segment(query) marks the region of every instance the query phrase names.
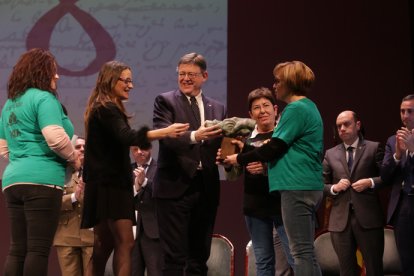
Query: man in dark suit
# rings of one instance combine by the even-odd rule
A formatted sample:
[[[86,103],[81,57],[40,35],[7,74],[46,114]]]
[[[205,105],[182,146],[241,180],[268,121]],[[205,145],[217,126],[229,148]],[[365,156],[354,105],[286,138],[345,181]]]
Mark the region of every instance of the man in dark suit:
[[[344,111],[337,116],[336,123],[337,131],[342,143],[326,151],[323,163],[323,171],[325,184],[324,194],[333,198],[332,208],[330,214],[328,229],[331,233],[332,242],[340,264],[340,276],[350,276],[359,275],[356,253],[358,246],[363,256],[367,276],[374,276],[383,275],[383,265],[382,261],[384,248],[384,218],[377,190],[381,186],[380,169],[383,156],[383,151],[378,142],[364,140],[360,132],[361,128],[361,123],[353,111]]]
[[[160,236],[164,257],[163,275],[207,275],[206,263],[209,257],[212,236],[219,198],[220,184],[218,168],[215,162],[216,154],[221,142],[220,134],[221,130],[217,126],[203,127],[205,120],[224,120],[226,113],[224,105],[212,99],[205,96],[201,89],[204,82],[208,80],[207,66],[204,57],[196,53],[191,53],[183,56],[179,61],[177,70],[178,74],[178,90],[167,92],[157,96],[155,100],[153,121],[155,130],[175,122],[190,122],[190,130],[183,136],[175,140],[167,138],[159,141],[159,152],[157,172],[154,178],[154,189],[153,194],[157,201],[157,212],[160,229]]]
[[[162,252],[159,237],[159,232],[156,211],[156,202],[152,197],[153,183],[153,179],[157,166],[156,161],[151,156],[152,147],[146,149],[142,149],[136,146],[131,146],[131,152],[135,161],[132,165],[134,172],[135,180],[134,178],[135,204],[137,212],[137,220],[135,244],[132,253],[132,276],[144,276],[146,269],[149,276],[158,276],[162,275],[161,271],[162,265]]]
[[[397,134],[390,137],[387,141],[385,155],[382,166],[381,175],[384,182],[392,184],[392,188],[388,208],[387,222],[394,226],[394,230],[398,252],[399,252],[403,275],[414,275],[414,174],[414,161],[413,159],[414,147],[412,130],[414,129],[414,93],[403,98],[400,107],[400,114],[402,123],[404,127],[397,131]]]

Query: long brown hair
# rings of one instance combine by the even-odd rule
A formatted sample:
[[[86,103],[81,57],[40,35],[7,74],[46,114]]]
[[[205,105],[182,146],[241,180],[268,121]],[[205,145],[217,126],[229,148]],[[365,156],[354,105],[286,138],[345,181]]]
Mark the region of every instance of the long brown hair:
[[[113,103],[128,117],[124,106],[120,98],[115,94],[114,89],[119,78],[122,72],[127,69],[132,70],[129,66],[121,62],[117,61],[109,61],[102,66],[97,79],[95,87],[92,91],[88,101],[84,116],[85,127],[85,131],[88,132],[88,125],[89,119],[91,114],[94,109],[100,106],[106,106],[110,103]]]
[[[38,48],[34,48],[21,55],[15,66],[13,68],[12,72],[9,77],[7,88],[8,94],[8,99],[14,99],[24,94],[27,89],[31,88],[35,88],[49,92],[56,96],[57,96],[57,90],[51,88],[51,83],[57,72],[57,67],[55,57],[47,50]]]

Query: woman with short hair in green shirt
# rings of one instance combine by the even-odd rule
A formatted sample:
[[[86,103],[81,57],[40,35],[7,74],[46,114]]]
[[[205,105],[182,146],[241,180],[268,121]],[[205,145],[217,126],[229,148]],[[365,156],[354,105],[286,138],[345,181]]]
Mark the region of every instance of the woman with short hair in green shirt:
[[[288,103],[281,115],[280,120],[269,142],[261,147],[245,153],[230,155],[223,161],[228,164],[237,164],[244,165],[250,162],[257,161],[268,162],[269,192],[279,191],[281,195],[281,202],[282,216],[286,232],[288,236],[290,250],[294,260],[294,270],[295,276],[304,276],[321,275],[320,268],[316,260],[313,243],[314,239],[315,219],[316,209],[322,197],[324,184],[322,179],[323,123],[319,112],[315,104],[306,96],[315,79],[314,74],[310,68],[298,60],[277,64],[273,72],[275,79],[274,89],[277,99]]]

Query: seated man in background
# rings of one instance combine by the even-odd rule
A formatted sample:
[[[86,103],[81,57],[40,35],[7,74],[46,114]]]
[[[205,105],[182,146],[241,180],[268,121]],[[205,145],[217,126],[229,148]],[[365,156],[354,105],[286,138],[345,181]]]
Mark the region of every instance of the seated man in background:
[[[153,177],[157,167],[156,161],[151,156],[151,152],[152,148],[142,149],[136,146],[131,146],[131,152],[135,161],[132,165],[134,172],[135,180],[134,178],[135,203],[137,214],[136,239],[132,254],[132,276],[144,276],[146,268],[148,276],[155,276],[162,275],[162,251],[159,238],[159,233],[156,212],[156,203],[152,196]]]
[[[56,249],[62,276],[85,275],[86,268],[90,261],[93,252],[94,236],[93,231],[86,229],[80,229],[81,220],[83,205],[83,201],[84,183],[81,176],[81,169],[70,174],[64,188],[60,218],[54,241],[54,245]],[[73,139],[75,149],[78,153],[80,158],[81,164],[83,167],[85,139],[75,135]]]

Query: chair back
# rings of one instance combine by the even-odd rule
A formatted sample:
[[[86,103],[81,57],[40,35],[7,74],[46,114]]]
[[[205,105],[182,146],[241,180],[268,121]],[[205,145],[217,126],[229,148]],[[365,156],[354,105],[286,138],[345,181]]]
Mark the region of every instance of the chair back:
[[[208,270],[207,276],[234,276],[234,247],[232,243],[228,239],[222,235],[218,234],[213,234],[211,246],[210,256],[207,262]]]
[[[256,262],[252,241],[250,240],[246,246],[245,265],[245,276],[256,276]]]
[[[401,273],[401,267],[398,250],[397,249],[395,240],[394,231],[392,228],[387,226],[384,230],[384,245],[383,266],[384,274],[387,275],[400,275]]]
[[[338,258],[332,244],[330,234],[328,231],[320,233],[315,239],[314,244],[316,258],[320,266],[322,273],[322,275],[327,276],[339,276],[340,273],[339,262]]]

